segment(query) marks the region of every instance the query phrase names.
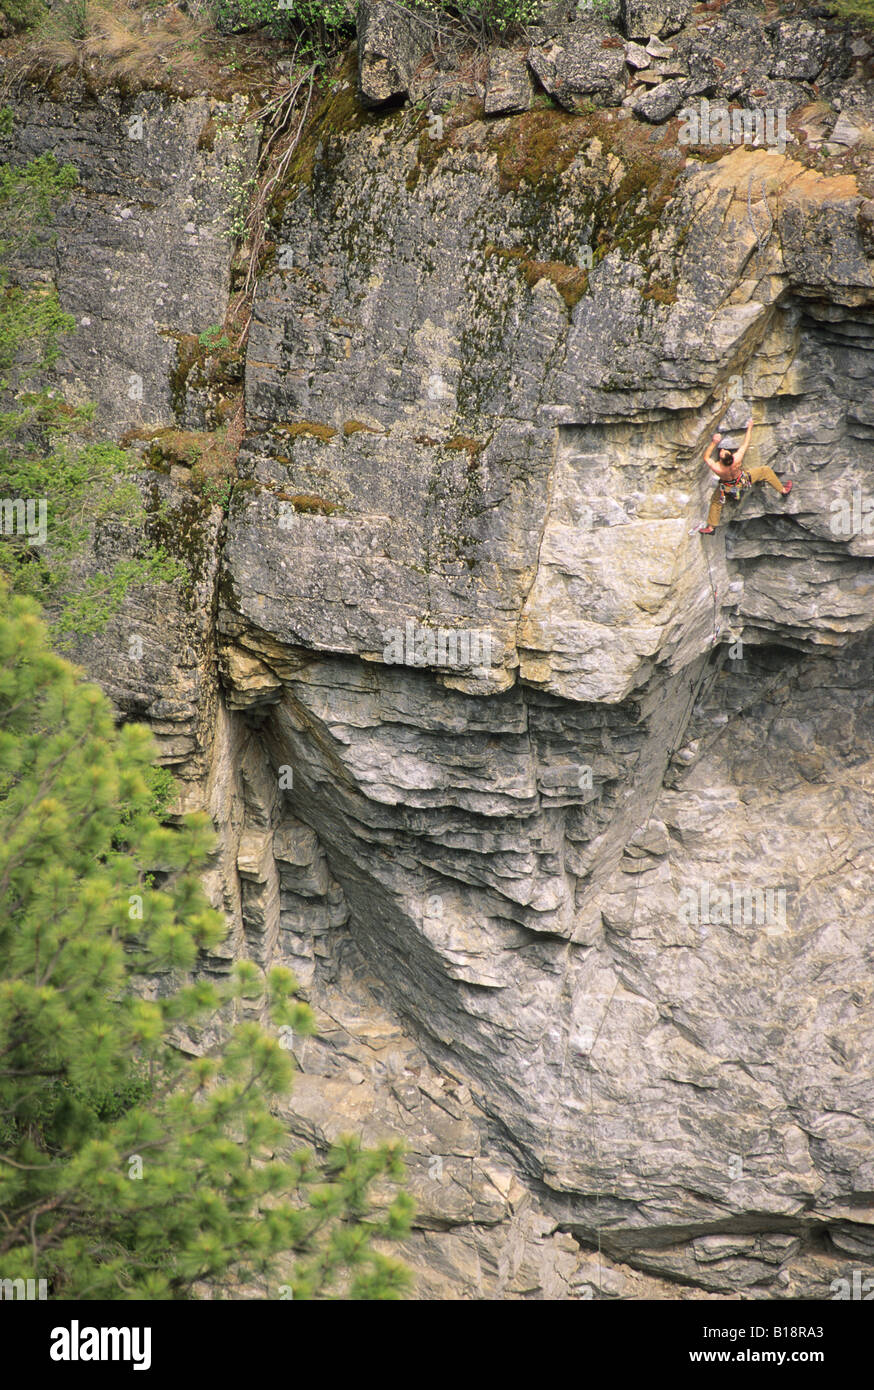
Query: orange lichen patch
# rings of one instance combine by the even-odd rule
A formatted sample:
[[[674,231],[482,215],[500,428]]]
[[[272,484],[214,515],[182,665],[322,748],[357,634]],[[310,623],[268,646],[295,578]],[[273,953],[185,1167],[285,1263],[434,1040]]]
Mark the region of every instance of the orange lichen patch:
[[[358,432],[365,431],[376,435],[384,432],[355,419],[352,419],[344,422],[343,427],[343,432],[344,436],[348,437]]]
[[[472,455],[479,453],[484,446],[483,443],[474,439],[462,436],[455,436],[442,446],[448,450],[460,452],[465,451]]]
[[[192,481],[198,483],[207,478],[231,478],[235,476],[234,464],[242,436],[242,413],[238,410],[233,420],[227,425],[213,431],[191,431],[168,427],[153,429],[146,427],[129,430],[119,442],[123,448],[140,441],[146,442],[145,456],[153,466],[179,465],[192,470]]]
[[[210,152],[214,150],[216,136],[218,132],[218,125],[212,117],[208,117],[200,131],[196,144],[197,150],[206,150]]]
[[[293,494],[282,491],[278,491],[273,494],[278,500],[289,503],[294,507],[295,511],[302,513],[329,515],[335,513],[339,510],[338,505],[318,496],[305,494]]]
[[[663,305],[671,305],[677,301],[677,286],[674,282],[670,284],[652,283],[641,295],[642,300],[651,301]]]
[[[490,244],[486,248],[486,257],[496,256],[503,261],[517,263],[525,278],[527,284],[531,289],[543,278],[554,284],[569,310],[573,309],[588,288],[588,269],[557,261],[543,261],[532,258],[529,248],[522,246],[506,249]]]
[[[296,422],[285,422],[274,425],[275,429],[294,438],[309,436],[327,442],[338,434],[337,430],[323,423],[308,421],[298,421]]]
[[[854,173],[825,174],[809,168],[785,154],[772,150],[757,150],[739,146],[720,159],[717,166],[708,173],[708,186],[713,189],[730,189],[738,201],[746,205],[748,179],[752,174],[757,189],[764,185],[766,194],[779,192],[782,199],[819,202],[832,201],[837,202],[858,195],[858,187]]]
[[[588,273],[587,269],[553,261],[546,262],[527,260],[522,265],[528,285],[532,288],[540,280],[545,278],[554,284],[569,310],[573,309],[588,288]]]
[[[768,200],[774,220],[790,205],[795,205],[803,215],[815,216],[821,206],[846,203],[858,197],[865,190],[858,170],[833,172],[810,167],[785,153],[769,150],[756,150],[738,147],[708,169],[695,175],[695,180],[705,186],[712,197],[713,190],[730,190],[732,200],[725,212],[726,221],[747,219],[747,191],[752,183],[756,199],[760,193]]]

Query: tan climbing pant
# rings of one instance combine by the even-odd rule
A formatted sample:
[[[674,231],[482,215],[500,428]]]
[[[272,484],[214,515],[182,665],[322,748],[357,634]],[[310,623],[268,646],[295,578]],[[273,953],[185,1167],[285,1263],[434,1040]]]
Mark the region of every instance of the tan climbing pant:
[[[752,483],[765,482],[782,494],[783,486],[774,471],[768,465],[747,469]],[[712,496],[707,518],[707,525],[717,527],[720,523],[724,504],[720,487],[718,485]]]

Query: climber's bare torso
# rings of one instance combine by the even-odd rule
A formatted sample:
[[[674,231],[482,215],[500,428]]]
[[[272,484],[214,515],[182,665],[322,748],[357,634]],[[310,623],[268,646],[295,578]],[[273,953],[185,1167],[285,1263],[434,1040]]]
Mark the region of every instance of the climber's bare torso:
[[[742,471],[742,464],[736,461],[733,465],[726,465],[714,461],[708,465],[713,473],[722,481],[729,482],[735,482],[740,479]]]

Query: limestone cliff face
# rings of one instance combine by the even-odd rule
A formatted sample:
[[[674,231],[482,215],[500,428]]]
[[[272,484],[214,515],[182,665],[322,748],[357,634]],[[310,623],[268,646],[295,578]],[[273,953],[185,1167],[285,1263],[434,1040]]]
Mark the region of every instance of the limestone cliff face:
[[[349,907],[352,935],[436,1063],[457,1066],[562,1227],[639,1267],[714,1288],[754,1286],[776,1274],[822,1223],[851,1221],[870,1182],[870,1152],[859,1110],[869,1040],[870,805],[864,788],[870,741],[871,538],[835,536],[832,503],[870,485],[873,275],[854,179],[817,175],[785,156],[740,150],[674,178],[659,225],[635,247],[659,156],[635,145],[639,132],[605,120],[548,161],[551,189],[517,172],[564,124],[537,115],[459,126],[436,156],[388,118],[325,142],[289,198],[280,236],[294,251],[294,270],[261,281],[250,340],[243,472],[257,485],[237,492],[229,517],[220,626],[232,701],[257,712],[271,764],[294,767],[290,807],[316,829]],[[706,501],[700,461],[722,387],[740,381],[734,421],[755,415],[754,461],[774,464],[797,485],[789,505],[756,493],[725,540],[690,535]],[[399,669],[382,661],[387,633],[408,622],[489,631],[496,663],[485,671]],[[701,884],[785,892],[785,924],[700,924],[682,905]],[[561,295],[562,272],[608,240],[576,305]],[[276,491],[320,497],[337,510],[284,512]],[[653,279],[672,288],[660,304]]]
[[[853,167],[819,169],[806,151],[729,150],[710,162],[688,158],[672,126],[654,129],[622,113],[536,110],[491,119],[461,104],[434,135],[405,108],[368,113],[342,88],[312,118],[283,194],[274,232],[278,256],[258,282],[245,366],[246,432],[228,516],[198,507],[188,520],[200,588],[143,598],[82,654],[124,712],[150,719],[185,787],[184,804],[209,806],[222,840],[209,882],[234,923],[229,948],[292,964],[322,1020],[319,1036],[303,1045],[289,1130],[320,1141],[346,1129],[406,1137],[420,1216],[409,1250],[423,1297],[828,1296],[829,1280],[874,1257],[872,1226],[872,867],[874,540],[862,506],[874,486],[874,243],[867,191]],[[796,486],[788,501],[758,488],[716,537],[694,534],[710,493],[700,459],[728,391],[733,433],[753,414],[752,463],[772,465]],[[161,234],[166,256],[208,323],[227,294],[228,239],[208,275],[179,272],[187,237],[181,227]],[[487,636],[472,659],[441,660],[433,644],[386,659],[408,627]],[[154,358],[152,425],[184,423],[196,400],[170,388],[174,363]],[[177,140],[178,187],[194,187],[205,153]],[[169,130],[196,133],[203,111],[181,101],[161,110]],[[132,628],[147,633],[146,662],[133,674],[124,655]],[[178,470],[156,483],[177,509],[190,507]],[[131,307],[144,301],[130,258],[117,260]],[[104,361],[119,352],[123,329],[105,313]],[[118,430],[135,423],[111,385],[106,400]],[[83,246],[76,219],[60,229],[62,250]]]

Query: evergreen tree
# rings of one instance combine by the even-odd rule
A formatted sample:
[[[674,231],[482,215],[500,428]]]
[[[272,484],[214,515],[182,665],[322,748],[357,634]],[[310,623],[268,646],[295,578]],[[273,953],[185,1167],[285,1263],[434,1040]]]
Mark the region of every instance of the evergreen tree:
[[[403,1190],[376,1205],[369,1190],[374,1179],[398,1180],[403,1168],[395,1146],[365,1151],[352,1138],[339,1143],[321,1166],[308,1151],[279,1157],[285,1134],[274,1108],[290,1087],[292,1063],[277,1037],[252,1021],[232,1022],[242,1002],[263,1003],[273,1025],[311,1032],[312,1012],[295,998],[295,980],[284,967],[262,972],[242,961],[221,984],[194,973],[202,954],[222,940],[227,924],[206,902],[197,874],[212,845],[207,817],[189,816],[178,829],[161,825],[155,815],[151,735],[140,726],[115,727],[107,698],[50,648],[38,609],[31,598],[14,595],[0,583],[0,1278],[47,1278],[51,1297],[175,1299],[195,1296],[201,1282],[222,1286],[256,1282],[267,1297],[397,1298],[408,1282],[405,1268],[374,1246],[406,1232],[410,1203]],[[227,1042],[207,1056],[191,1057],[172,1044],[188,1029],[220,1022]]]

